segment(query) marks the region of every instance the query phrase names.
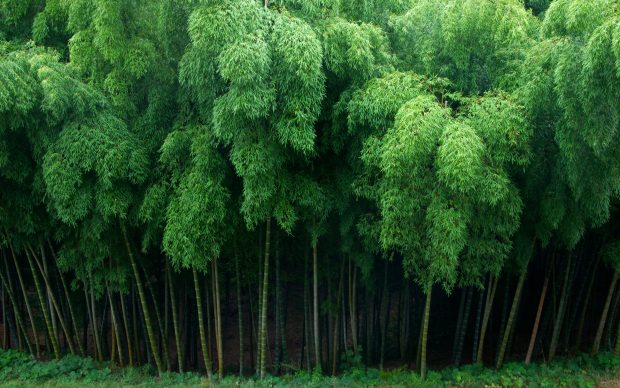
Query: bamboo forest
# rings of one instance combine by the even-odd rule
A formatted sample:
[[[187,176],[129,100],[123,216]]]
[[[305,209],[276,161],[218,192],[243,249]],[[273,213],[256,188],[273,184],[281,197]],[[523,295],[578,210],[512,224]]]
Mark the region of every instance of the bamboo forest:
[[[5,354],[22,354],[36,364],[74,357],[120,369],[147,368],[155,379],[173,373],[191,373],[213,383],[231,376],[257,381],[302,373],[321,378],[356,371],[406,371],[423,382],[447,369],[471,365],[480,371],[501,369],[506,365],[547,365],[581,357],[620,365],[620,1],[609,0],[0,0],[0,344]]]

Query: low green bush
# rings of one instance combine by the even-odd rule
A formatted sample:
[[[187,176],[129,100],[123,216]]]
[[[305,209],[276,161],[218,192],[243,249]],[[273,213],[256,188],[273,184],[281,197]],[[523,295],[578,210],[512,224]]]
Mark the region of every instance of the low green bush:
[[[118,368],[108,362],[98,362],[91,359],[68,355],[58,360],[43,362],[23,353],[13,350],[0,350],[0,387],[42,386],[47,387],[79,387],[87,385],[92,388],[99,387],[135,386],[147,387],[166,386],[198,387],[202,386],[233,387],[355,387],[401,386],[418,388],[431,387],[595,387],[599,381],[620,379],[620,359],[611,353],[602,353],[594,357],[584,354],[572,358],[560,359],[550,364],[539,364],[507,363],[500,371],[473,365],[430,372],[426,380],[422,380],[419,374],[411,370],[400,368],[383,371],[373,368],[365,368],[354,354],[347,354],[341,365],[345,367],[339,376],[322,375],[318,370],[310,372],[304,370],[281,376],[268,376],[262,380],[232,376],[210,382],[197,373],[165,373],[157,377],[154,370],[148,366],[133,368]]]

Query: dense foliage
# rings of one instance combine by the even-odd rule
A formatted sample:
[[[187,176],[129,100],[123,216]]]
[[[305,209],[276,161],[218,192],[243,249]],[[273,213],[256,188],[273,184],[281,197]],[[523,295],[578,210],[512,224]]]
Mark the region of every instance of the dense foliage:
[[[229,376],[217,381],[207,381],[205,377],[193,372],[177,373],[164,373],[160,376],[154,376],[152,370],[147,367],[133,368],[116,368],[109,363],[68,355],[59,360],[44,362],[34,360],[29,356],[13,350],[0,351],[2,387],[43,386],[82,387],[85,383],[92,387],[138,386],[143,387],[173,386],[178,387],[252,387],[344,387],[363,386],[367,387],[400,386],[425,388],[450,387],[518,387],[525,386],[546,387],[563,386],[580,387],[611,386],[619,374],[618,358],[609,353],[601,353],[595,357],[585,355],[568,360],[561,359],[547,365],[539,364],[524,365],[519,363],[509,363],[499,370],[470,365],[458,368],[450,368],[437,372],[431,372],[427,380],[422,380],[416,372],[398,369],[383,372],[373,368],[363,368],[351,365],[336,377],[303,371],[281,376],[270,376],[262,380]]]
[[[555,355],[620,349],[620,237],[618,207],[620,196],[620,5],[617,0],[359,0],[337,1],[311,0],[0,0],[0,331],[3,348],[19,348],[39,358],[84,355],[122,365],[152,365],[158,373],[190,369],[217,375],[255,371],[259,378],[301,369],[314,378],[365,366],[415,366],[421,379],[440,379],[426,365],[492,364],[499,369],[507,358],[554,360]],[[465,385],[461,370],[442,380]],[[68,358],[82,369],[92,368],[82,358]]]

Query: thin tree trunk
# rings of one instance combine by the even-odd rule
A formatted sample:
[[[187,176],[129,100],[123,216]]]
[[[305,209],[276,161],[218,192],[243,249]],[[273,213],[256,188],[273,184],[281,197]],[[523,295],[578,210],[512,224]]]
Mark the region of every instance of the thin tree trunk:
[[[469,316],[471,311],[471,307],[473,296],[473,287],[468,287],[467,291],[466,302],[464,312],[463,320],[458,338],[456,353],[454,361],[455,366],[457,367],[460,365],[464,343],[465,337],[467,330],[469,320]]]
[[[257,314],[257,325],[258,327],[256,333],[257,348],[256,373],[257,376],[260,377],[261,356],[261,351],[262,347],[261,342],[262,339],[261,334],[262,323],[261,319],[262,309],[262,294],[263,280],[264,254],[264,243],[265,245],[263,230],[262,225],[259,229],[259,234],[258,238],[259,242],[258,249],[258,286],[257,303],[258,307]]]
[[[487,328],[487,327],[492,309],[494,298],[498,283],[498,277],[492,277],[493,280],[491,289],[488,295],[483,318],[482,325],[480,331],[480,338],[479,343],[477,349],[477,357],[476,362],[481,365],[483,362],[483,358],[484,344]]]
[[[239,259],[237,254],[235,252],[235,265],[236,279],[237,299],[238,315],[239,349],[239,376],[243,378],[244,372],[244,354],[243,331],[243,319],[242,306],[241,285],[239,263]]]
[[[287,314],[287,304],[286,294],[282,294],[282,278],[279,282],[280,294],[279,302],[280,316],[280,337],[281,359],[281,363],[288,363],[287,342],[286,330]],[[279,273],[281,271],[278,269]]]
[[[168,344],[167,337],[164,332],[159,305],[153,288],[147,272],[145,267],[140,263],[140,266],[144,274],[146,286],[151,296],[152,301],[155,314],[155,318],[157,323],[161,345],[162,355],[161,353],[162,361],[162,369],[165,364],[167,372],[171,370],[171,366],[169,357],[168,352]]]
[[[572,254],[569,254],[569,257],[565,272],[562,292],[559,304],[558,312],[556,318],[553,330],[551,342],[549,350],[549,361],[553,361],[557,348],[560,333],[562,326],[564,313],[567,300],[569,275],[572,261]]]
[[[313,258],[313,311],[314,333],[314,346],[316,367],[321,371],[320,345],[319,328],[319,324],[318,281],[318,258],[317,245],[316,241],[313,245],[313,252],[312,250]]]
[[[116,347],[118,351],[119,361],[119,366],[122,367],[124,366],[123,352],[120,337],[120,333],[119,326],[117,318],[113,301],[112,294],[108,283],[107,288],[108,298],[110,305],[110,313],[112,321],[113,328],[114,334],[113,340],[115,339],[116,343]]]
[[[51,287],[47,285],[46,281],[46,286],[45,293],[47,297],[47,302],[52,326],[56,339],[60,346],[60,337],[56,321],[56,317],[55,310],[53,307],[52,302],[50,297]],[[47,277],[47,265],[43,251],[42,254],[43,265],[43,269],[40,270],[42,274],[44,279]],[[29,247],[33,257],[36,259],[36,256],[29,244],[28,246]],[[37,259],[36,261],[40,269],[41,267]],[[75,352],[71,351],[72,355]]]
[[[596,263],[593,269],[588,286],[579,322],[575,346],[578,351],[581,347],[581,342],[586,313],[589,306],[589,302],[594,281],[600,260],[600,253],[597,257]]]
[[[15,342],[17,342],[19,351],[23,351],[22,331],[20,326],[18,322],[18,319],[23,322],[23,317],[22,319],[21,314],[18,304],[13,304],[14,316],[14,320],[8,319],[10,332],[15,338]],[[12,277],[9,270],[8,263],[5,252],[3,250],[3,257],[6,274],[6,286],[8,290],[13,296],[15,303],[18,303],[18,301],[14,291],[11,279]],[[11,346],[10,344],[11,338],[9,335],[9,349]]]
[[[85,301],[85,305],[86,311],[88,318],[88,322],[94,337],[95,328],[94,323],[94,319],[93,319],[88,288],[86,281],[83,281],[83,288]],[[95,339],[93,342],[93,354],[92,352],[93,359],[99,360],[98,355],[97,342]],[[88,328],[86,328],[84,336],[87,341],[88,337]],[[88,345],[86,345],[86,349],[88,352]],[[90,275],[89,278],[90,280]]]
[[[598,353],[602,336],[606,321],[612,297],[615,290],[616,284],[618,281],[618,273],[614,271],[614,273],[609,289],[608,293],[601,316],[596,334],[594,340],[592,348],[592,355],[596,355]]]
[[[618,324],[617,332],[616,341],[614,349],[614,354],[616,355],[620,354],[620,321]]]
[[[357,323],[356,296],[356,285],[357,267],[353,265],[351,260],[349,256],[349,276],[350,280],[349,287],[349,309],[351,330],[351,334],[352,342],[354,353],[357,353],[358,345]],[[351,271],[353,273],[351,276]]]
[[[51,303],[51,304],[57,315],[68,346],[71,354],[75,354],[75,352],[72,339],[63,317],[56,298],[52,288],[51,283],[48,278],[46,269],[39,261],[36,255],[31,247],[28,247],[31,253],[32,257],[38,266],[44,280],[45,285],[47,289],[48,299]],[[42,258],[44,257],[42,245],[41,248]]]
[[[275,331],[274,340],[275,349],[274,372],[277,376],[280,372],[281,357],[280,324],[281,317],[280,304],[280,286],[279,261],[280,257],[279,244],[279,235],[280,234],[276,233],[275,240],[275,323],[274,327]]]
[[[403,300],[403,313],[401,318],[401,322],[399,343],[401,362],[403,365],[406,361],[407,347],[409,340],[410,318],[411,295],[410,294],[410,283],[408,279],[404,277],[405,286]]]
[[[381,337],[380,360],[380,371],[383,371],[384,359],[385,345],[387,333],[388,320],[389,310],[388,304],[389,294],[387,282],[388,276],[388,260],[386,260],[385,265],[384,272],[384,276],[382,298],[381,308],[383,311],[382,315],[384,320],[383,324],[381,326]],[[384,309],[385,306],[388,309]]]
[[[26,308],[33,332],[34,337],[34,341],[36,352],[36,358],[40,357],[40,353],[39,338],[36,322],[33,315],[28,298],[26,289],[22,274],[20,269],[11,243],[8,243],[9,247],[17,273],[19,282]]]
[[[142,361],[142,346],[140,346],[141,342],[139,340],[139,329],[137,308],[136,304],[135,291],[135,286],[136,285],[132,284],[131,295],[131,311],[132,317],[131,321],[133,323],[131,324],[133,339],[133,343],[137,345],[135,349],[136,353],[136,361],[137,365],[140,365]]]
[[[522,291],[527,271],[527,263],[525,267],[522,271],[518,281],[512,305],[508,319],[505,329],[498,356],[496,366],[497,370],[502,366],[507,347],[508,339],[512,331],[517,311],[518,306],[520,301]]]
[[[10,287],[8,287],[8,281],[0,270],[0,279],[3,284],[3,289],[7,289],[6,290],[9,296],[9,300],[10,300],[13,307],[14,315],[17,326],[22,333],[24,333],[24,339],[29,352],[33,355],[33,350],[29,341],[26,328],[20,315],[17,305],[17,301]],[[16,330],[17,334],[19,332]]]
[[[121,293],[119,293],[119,297],[121,306],[121,310],[127,345],[127,347],[129,366],[132,367],[134,366],[134,360],[132,344],[129,326],[126,309],[124,301],[124,295]]]
[[[606,324],[605,337],[605,342],[609,350],[613,349],[611,342],[611,339],[614,323],[616,320],[618,306],[620,303],[620,291],[616,290],[612,305],[612,309],[608,315],[608,323]]]
[[[136,280],[136,284],[144,318],[144,322],[149,340],[151,351],[156,364],[157,369],[159,376],[163,371],[163,366],[160,358],[154,331],[153,331],[146,298],[138,267],[131,249],[126,230],[124,225],[121,223],[121,229],[132,268]]]
[[[498,329],[498,335],[499,337],[497,342],[496,357],[495,363],[497,361],[502,343],[502,339],[503,333],[506,327],[507,320],[508,314],[508,307],[510,303],[510,285],[511,281],[510,276],[506,276],[504,291],[504,296],[502,306],[501,318],[500,325]]]
[[[282,291],[281,261],[279,248],[277,248],[276,253],[276,319],[276,329],[279,334],[276,338],[276,350],[279,354],[277,365],[277,371],[279,373],[283,364],[287,362],[286,322],[286,312],[284,306],[284,296]],[[276,246],[279,246],[279,238],[276,242]]]
[[[568,354],[569,346],[569,340],[571,335],[575,317],[582,297],[584,287],[579,287],[579,291],[576,299],[566,305],[565,317],[566,317],[561,337],[563,341],[562,347],[564,352]],[[569,297],[574,287],[575,280],[580,277],[582,269],[580,268],[584,261],[583,259],[584,245],[583,241],[579,246],[579,250],[573,262],[569,279]],[[582,277],[587,278],[587,273],[584,272]]]
[[[76,342],[79,350],[82,356],[86,355],[85,354],[85,350],[79,338],[77,322],[76,316],[74,311],[72,302],[70,296],[69,290],[63,275],[58,266],[58,261],[54,250],[51,244],[48,239],[48,244],[57,269],[60,280],[67,303],[74,333],[75,333]]]
[[[1,292],[2,314],[2,324],[3,328],[2,339],[2,347],[3,349],[7,349],[7,338],[8,340],[7,331],[7,322],[6,313],[7,315],[6,307],[5,288],[6,288],[4,284],[2,284]]]
[[[336,314],[336,320],[334,326],[334,332],[332,344],[333,348],[332,359],[332,375],[336,375],[337,360],[339,340],[339,332],[340,318],[339,307]],[[337,298],[336,306],[340,307],[341,300],[343,292],[344,268],[344,262],[343,260],[341,267]]]
[[[206,313],[206,326],[207,344],[209,355],[209,359],[212,363],[213,367],[215,363],[214,360],[213,343],[212,338],[213,330],[212,325],[211,306],[212,300],[209,291],[209,285],[207,279],[205,279],[205,292],[204,290]]]
[[[453,364],[456,364],[457,352],[458,344],[463,323],[464,314],[467,289],[462,289],[461,294],[457,319],[457,323],[453,339],[453,344],[452,348],[453,354]]]
[[[212,276],[213,298],[213,303],[215,319],[216,347],[218,358],[218,375],[221,379],[223,377],[224,369],[222,336],[221,311],[220,301],[219,282],[219,270],[217,257],[212,259],[213,278]]]
[[[179,372],[183,373],[183,354],[181,344],[179,325],[177,313],[176,297],[175,296],[174,286],[169,266],[167,266],[167,274],[169,286],[170,299],[172,312],[173,328],[174,332],[176,349],[177,355],[178,368]]]
[[[48,312],[39,280],[31,258],[29,253],[26,251],[26,256],[30,267],[33,279],[39,300],[41,308],[44,318],[48,332],[48,334],[54,353],[56,359],[60,359],[60,353],[57,340],[51,323],[50,317]]]
[[[250,368],[255,370],[254,357],[254,353],[255,337],[257,336],[256,331],[256,325],[253,304],[252,287],[248,286],[247,291],[248,289],[248,293],[249,315],[249,328],[250,362]],[[258,352],[258,343],[257,345],[257,354]],[[257,358],[258,360],[258,353]]]
[[[260,368],[259,366],[261,380],[265,377],[266,360],[267,334],[267,316],[268,294],[269,265],[270,245],[271,219],[266,220],[265,242],[264,263],[263,273],[262,296],[261,306],[260,333],[259,332],[260,340]]]
[[[164,336],[163,336],[167,349],[169,342],[168,340],[169,336],[169,314],[170,308],[169,289],[171,286],[169,280],[168,274],[169,270],[169,265],[168,260],[165,260],[164,281]],[[172,369],[172,362],[171,357],[169,354],[168,370],[171,371]]]
[[[114,326],[112,323],[110,337],[111,335],[111,342],[109,354],[110,354],[110,361],[113,365],[115,364],[116,356],[118,348],[116,338],[116,331]],[[120,368],[120,363],[119,366]]]
[[[532,331],[525,360],[525,364],[528,365],[531,361],[531,359],[535,344],[540,322],[541,317],[546,296],[549,281],[550,273],[547,273],[544,282],[540,297],[534,324]]]
[[[481,317],[482,317],[483,303],[485,291],[483,288],[479,292],[477,311],[475,324],[474,331],[474,336],[472,346],[472,363],[475,363],[477,359],[478,345],[480,333]],[[488,293],[490,289],[491,282],[489,281]]]
[[[202,299],[197,271],[194,268],[193,273],[194,285],[196,300],[198,320],[200,335],[201,349],[203,354],[203,358],[208,377],[210,380],[212,375],[211,370],[211,363],[209,359],[209,350],[208,350],[205,332],[205,326],[204,322],[203,313]]]
[[[428,332],[430,312],[431,305],[432,285],[427,291],[425,308],[424,313],[424,320],[422,329],[421,352],[420,371],[421,369],[421,378],[425,381],[427,374],[427,350]]]
[[[308,273],[308,250],[306,249],[304,265],[304,329],[305,353],[306,364],[307,366],[307,371],[310,372],[311,370],[310,349],[311,345],[311,338],[314,338],[311,333],[310,316],[310,307],[308,302],[309,298]]]

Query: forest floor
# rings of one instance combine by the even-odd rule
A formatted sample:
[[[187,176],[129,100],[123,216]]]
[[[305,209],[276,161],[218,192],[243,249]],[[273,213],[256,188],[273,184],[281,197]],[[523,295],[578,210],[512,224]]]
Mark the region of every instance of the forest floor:
[[[29,355],[12,350],[0,350],[0,387],[87,387],[92,388],[115,387],[263,387],[400,387],[523,387],[620,387],[620,358],[610,353],[602,353],[595,357],[580,355],[571,358],[561,359],[549,364],[535,364],[509,363],[499,370],[470,365],[429,372],[428,380],[422,380],[417,372],[409,370],[395,369],[382,372],[377,369],[351,366],[339,376],[325,376],[318,373],[301,372],[280,376],[269,376],[263,380],[230,376],[210,381],[198,373],[166,373],[157,378],[150,367],[128,368],[118,368],[109,363],[98,363],[89,358],[70,356],[46,362],[36,361]]]

